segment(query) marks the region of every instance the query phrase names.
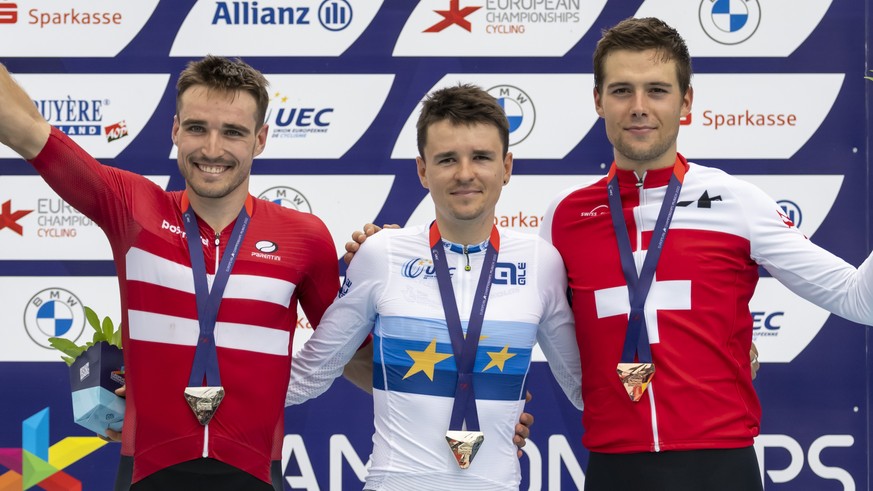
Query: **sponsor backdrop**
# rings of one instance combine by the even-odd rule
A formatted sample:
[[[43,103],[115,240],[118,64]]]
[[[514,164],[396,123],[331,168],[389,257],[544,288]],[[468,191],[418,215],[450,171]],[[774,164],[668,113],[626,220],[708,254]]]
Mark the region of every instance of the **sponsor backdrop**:
[[[349,233],[366,222],[406,224],[430,221],[434,212],[414,173],[414,123],[422,97],[430,90],[463,81],[479,84],[500,100],[511,122],[516,171],[498,207],[499,225],[535,233],[548,200],[563,188],[604,174],[612,153],[592,105],[591,54],[602,29],[630,16],[658,16],[679,29],[688,42],[696,66],[694,110],[680,129],[679,148],[691,160],[722,168],[760,186],[775,198],[807,237],[858,265],[870,249],[868,102],[873,82],[866,81],[865,31],[873,26],[864,0],[613,0],[296,0],[290,1],[0,0],[0,58],[30,93],[42,114],[106,164],[138,172],[171,191],[182,187],[170,138],[176,76],[188,60],[211,54],[245,57],[271,81],[268,148],[254,166],[251,193],[323,218],[335,238],[338,255]],[[23,488],[14,475],[24,467],[31,478],[24,488],[49,475],[41,489],[110,490],[120,447],[106,444],[73,423],[66,368],[45,341],[52,334],[81,340],[84,335],[83,304],[118,320],[118,293],[109,248],[99,228],[55,195],[27,164],[2,147],[0,163],[0,490]],[[801,300],[764,272],[752,304],[755,337],[764,363],[756,383],[764,408],[762,434],[755,442],[766,490],[867,490],[871,467],[868,331]],[[371,398],[341,380],[322,398],[288,410],[282,466],[287,489],[327,490],[360,489],[371,447]],[[536,425],[522,461],[524,489],[574,489],[583,485],[587,454],[580,446],[580,414],[565,401],[543,362],[535,362],[530,379]],[[312,327],[302,317],[295,338],[303,343]]]

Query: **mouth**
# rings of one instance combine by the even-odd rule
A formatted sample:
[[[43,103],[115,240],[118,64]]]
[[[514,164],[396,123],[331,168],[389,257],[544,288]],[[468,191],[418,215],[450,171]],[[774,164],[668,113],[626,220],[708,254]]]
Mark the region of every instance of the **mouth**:
[[[194,163],[195,166],[204,173],[216,175],[222,173],[230,167],[219,165],[204,164]]]

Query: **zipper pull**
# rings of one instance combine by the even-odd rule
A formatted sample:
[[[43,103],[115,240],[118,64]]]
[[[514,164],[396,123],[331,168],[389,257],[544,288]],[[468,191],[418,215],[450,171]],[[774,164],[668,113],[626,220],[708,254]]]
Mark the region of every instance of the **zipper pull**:
[[[220,232],[215,234],[214,243],[214,244],[217,248],[220,244]]]
[[[464,244],[463,248],[463,252],[465,256],[466,260],[465,271],[471,271],[470,260],[469,262],[468,246]]]

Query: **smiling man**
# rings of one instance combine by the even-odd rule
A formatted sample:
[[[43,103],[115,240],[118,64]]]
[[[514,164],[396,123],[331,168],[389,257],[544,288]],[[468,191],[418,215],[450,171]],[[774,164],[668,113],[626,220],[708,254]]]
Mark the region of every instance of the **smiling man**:
[[[253,161],[264,149],[268,127],[263,123],[268,102],[264,75],[243,62],[211,56],[191,64],[180,74],[172,138],[178,149],[178,167],[186,183],[184,191],[166,192],[142,176],[100,164],[41,116],[30,99],[0,64],[0,141],[25,157],[64,200],[101,226],[110,242],[120,283],[127,406],[122,436],[122,456],[133,457],[132,489],[139,491],[176,489],[271,490],[271,462],[280,458],[284,397],[288,383],[298,301],[314,326],[338,291],[338,270],[332,238],[318,218],[251,197],[247,186]],[[268,241],[274,251],[265,259],[254,244]]]
[[[349,266],[342,292],[323,318],[318,330],[295,358],[287,402],[294,405],[325,391],[368,334],[373,332],[373,388],[375,423],[374,445],[365,490],[399,490],[471,489],[518,490],[521,476],[513,435],[525,401],[525,383],[534,344],[539,343],[559,384],[573,403],[581,409],[579,361],[566,294],[566,276],[557,251],[537,236],[497,228],[494,224],[495,206],[512,173],[512,154],[508,152],[508,121],[498,102],[479,87],[464,85],[437,90],[425,99],[417,125],[419,156],[416,160],[419,182],[431,192],[436,218],[432,224],[384,231],[368,239]]]
[[[557,247],[566,265],[582,365],[584,445],[591,451],[584,488],[589,491],[640,489],[656,491],[718,491],[763,489],[753,443],[760,430],[761,409],[753,384],[749,355],[752,338],[752,318],[749,308],[760,266],[800,296],[832,312],[859,323],[873,324],[873,263],[869,258],[858,270],[810,242],[784,215],[778,205],[762,191],[717,169],[690,163],[677,150],[678,122],[692,110],[691,60],[685,42],[674,29],[655,18],[627,19],[604,33],[594,53],[594,102],[614,149],[614,161],[606,177],[566,191],[550,205],[540,233]]]

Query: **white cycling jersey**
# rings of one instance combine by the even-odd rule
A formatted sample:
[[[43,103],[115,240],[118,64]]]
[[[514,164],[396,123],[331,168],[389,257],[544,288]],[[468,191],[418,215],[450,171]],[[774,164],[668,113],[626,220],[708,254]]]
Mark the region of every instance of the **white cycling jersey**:
[[[457,373],[428,241],[428,226],[384,231],[369,238],[353,259],[337,300],[327,311],[312,338],[294,358],[286,405],[301,403],[324,392],[372,331],[374,347],[374,394],[375,434],[366,490],[485,489],[518,489],[521,476],[512,435],[524,404],[527,374],[534,345],[539,343],[558,382],[572,402],[581,409],[581,371],[571,312],[566,297],[566,274],[560,256],[552,246],[537,236],[501,229],[499,252],[474,367],[473,382],[481,431],[486,437],[469,469],[460,469],[445,440],[453,405]],[[447,244],[447,258],[460,317],[465,330],[488,242],[469,247],[466,255],[458,244]]]

